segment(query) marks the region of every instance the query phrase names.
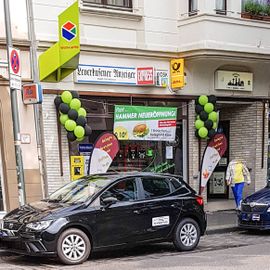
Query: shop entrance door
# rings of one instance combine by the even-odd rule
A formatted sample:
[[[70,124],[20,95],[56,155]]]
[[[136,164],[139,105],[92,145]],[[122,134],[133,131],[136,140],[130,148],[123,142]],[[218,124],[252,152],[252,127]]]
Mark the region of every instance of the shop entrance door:
[[[208,199],[214,198],[227,199],[229,198],[229,188],[226,184],[226,179],[225,179],[227,167],[229,162],[229,145],[230,137],[229,139],[230,129],[230,121],[220,121],[219,124],[219,128],[218,126],[219,131],[224,133],[227,139],[227,142],[228,146],[226,151],[223,156],[220,160],[213,173],[208,182],[207,195]]]

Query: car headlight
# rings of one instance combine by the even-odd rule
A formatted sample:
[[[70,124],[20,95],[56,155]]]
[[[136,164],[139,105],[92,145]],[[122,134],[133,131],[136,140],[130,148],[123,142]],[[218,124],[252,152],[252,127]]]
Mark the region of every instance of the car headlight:
[[[38,222],[28,223],[26,226],[26,228],[37,231],[45,230],[46,229],[52,224],[53,220],[48,220],[46,221],[42,221]]]

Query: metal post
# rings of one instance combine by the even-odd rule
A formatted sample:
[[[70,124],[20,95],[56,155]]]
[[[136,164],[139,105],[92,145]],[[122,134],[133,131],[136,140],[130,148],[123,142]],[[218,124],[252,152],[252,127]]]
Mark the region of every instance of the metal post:
[[[21,144],[20,133],[19,116],[18,112],[17,93],[16,89],[12,89],[10,85],[11,105],[12,111],[13,127],[14,137],[14,141],[16,160],[17,181],[18,183],[19,199],[20,205],[24,205],[26,201],[25,188],[24,174],[22,157]],[[11,24],[10,19],[10,15],[9,0],[4,0],[5,27],[6,31],[7,53],[8,64],[10,67],[9,52],[9,47],[13,47],[12,41]]]
[[[42,114],[42,106],[39,104],[33,104],[35,124],[37,146],[39,165],[40,172],[42,185],[42,192],[43,198],[48,196],[48,189],[46,183],[45,155],[45,151],[41,144],[44,142],[44,133],[42,127],[43,123]],[[34,22],[33,9],[33,0],[26,0],[27,10],[28,23],[30,46],[31,70],[34,83],[39,83],[37,52],[38,48],[37,43],[35,32]]]

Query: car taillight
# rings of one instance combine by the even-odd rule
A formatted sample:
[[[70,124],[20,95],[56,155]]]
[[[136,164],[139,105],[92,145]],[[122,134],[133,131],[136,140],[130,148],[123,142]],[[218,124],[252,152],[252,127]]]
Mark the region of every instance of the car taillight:
[[[200,196],[196,196],[196,200],[199,205],[203,205],[204,201],[203,203],[203,198]]]

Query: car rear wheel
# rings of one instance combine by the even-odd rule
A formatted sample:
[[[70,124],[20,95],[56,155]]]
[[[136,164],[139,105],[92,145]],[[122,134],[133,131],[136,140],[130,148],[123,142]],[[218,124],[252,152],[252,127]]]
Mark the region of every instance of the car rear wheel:
[[[181,220],[177,226],[174,233],[173,243],[177,250],[183,251],[187,251],[192,250],[198,245],[200,238],[200,228],[197,222],[194,220],[190,218],[186,218],[182,220]]]
[[[57,245],[57,250],[58,256],[61,262],[65,264],[71,265],[80,264],[87,260],[90,254],[91,250],[91,244],[89,239],[87,235],[82,231],[78,229],[73,228],[65,231],[61,234],[58,240]]]

